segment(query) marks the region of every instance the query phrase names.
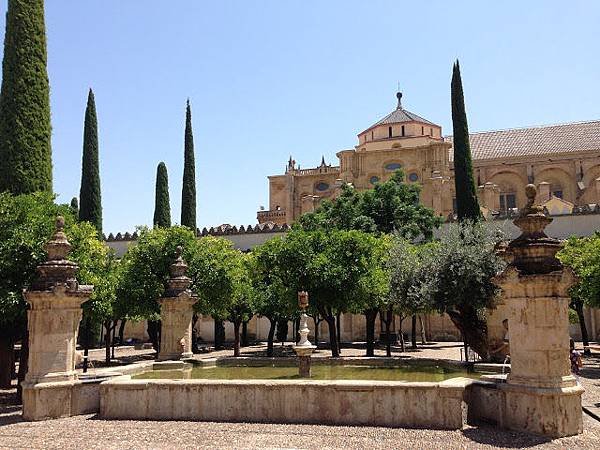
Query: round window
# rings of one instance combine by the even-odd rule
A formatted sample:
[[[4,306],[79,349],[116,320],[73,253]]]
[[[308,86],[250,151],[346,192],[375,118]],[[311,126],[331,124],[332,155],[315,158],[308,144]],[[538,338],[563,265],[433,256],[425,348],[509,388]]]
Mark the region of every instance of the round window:
[[[389,163],[385,165],[385,169],[388,171],[394,171],[399,169],[402,167],[400,163]]]
[[[371,184],[375,184],[379,182],[380,181],[379,177],[375,176],[372,176],[369,181],[370,181]]]
[[[409,181],[414,182],[418,181],[419,178],[417,174],[417,173],[412,172],[414,173],[410,173],[408,179],[409,177]]]
[[[328,184],[324,182],[321,182],[316,185],[316,189],[319,191],[325,191],[329,189],[329,184]]]

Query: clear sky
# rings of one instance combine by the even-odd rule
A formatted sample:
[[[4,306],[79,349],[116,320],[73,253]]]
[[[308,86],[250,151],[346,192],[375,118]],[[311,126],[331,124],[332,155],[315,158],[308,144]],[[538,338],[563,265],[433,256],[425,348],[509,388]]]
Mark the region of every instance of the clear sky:
[[[600,1],[501,1],[296,0],[46,0],[53,135],[54,186],[60,201],[67,202],[79,192],[84,111],[89,86],[95,90],[99,122],[101,170],[105,233],[133,231],[135,226],[152,223],[156,166],[162,160],[168,166],[173,222],[179,222],[182,173],[185,101],[192,101],[196,153],[198,226],[255,224],[259,204],[268,207],[268,175],[281,174],[291,154],[303,168],[317,166],[323,154],[328,162],[336,163],[335,152],[356,145],[356,135],[396,107],[395,92],[400,82],[404,107],[442,126],[445,134],[451,133],[450,80],[453,59],[460,58],[470,129],[476,131],[585,120],[600,119]],[[6,0],[2,0],[0,26],[3,31]]]

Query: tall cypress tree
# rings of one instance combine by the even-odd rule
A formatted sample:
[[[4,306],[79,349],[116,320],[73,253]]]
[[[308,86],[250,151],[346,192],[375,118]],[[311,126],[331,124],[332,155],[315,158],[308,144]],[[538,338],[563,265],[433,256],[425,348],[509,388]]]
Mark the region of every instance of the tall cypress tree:
[[[73,197],[70,203],[70,207],[75,217],[78,218],[79,216],[79,204],[78,199],[77,197]]]
[[[481,219],[481,214],[478,202],[473,174],[472,162],[467,119],[464,101],[464,96],[458,59],[453,66],[453,72],[451,84],[452,117],[453,123],[453,137],[454,159],[455,182],[457,213],[459,221],[470,220],[477,221]]]
[[[8,191],[16,194],[40,191],[52,191],[51,124],[50,119],[49,82],[47,72],[47,54],[44,9],[44,0],[8,0],[3,65],[3,77],[0,92],[0,191]]]
[[[190,102],[187,100],[185,135],[184,164],[182,195],[181,218],[181,224],[190,228],[195,231],[196,229],[196,196],[195,173],[195,165],[194,146]]]
[[[164,162],[159,162],[157,169],[155,195],[155,206],[153,222],[155,227],[159,227],[166,228],[171,226],[171,218],[167,168]]]
[[[89,221],[98,231],[99,235],[102,235],[102,214],[101,193],[99,167],[99,157],[97,119],[94,92],[90,89],[88,97],[84,126],[83,152],[82,161],[82,174],[79,201],[80,201],[79,212],[79,219],[83,221]]]

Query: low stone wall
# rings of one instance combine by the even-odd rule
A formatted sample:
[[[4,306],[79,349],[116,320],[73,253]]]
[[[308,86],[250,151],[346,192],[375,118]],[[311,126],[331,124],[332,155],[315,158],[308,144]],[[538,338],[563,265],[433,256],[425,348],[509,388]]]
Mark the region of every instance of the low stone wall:
[[[442,429],[461,429],[466,420],[465,388],[474,381],[464,378],[457,378],[438,383],[366,381],[224,380],[133,380],[128,376],[123,376],[100,384],[100,417],[107,419],[191,420],[251,422],[307,423],[345,425],[362,425],[404,427],[422,427]]]

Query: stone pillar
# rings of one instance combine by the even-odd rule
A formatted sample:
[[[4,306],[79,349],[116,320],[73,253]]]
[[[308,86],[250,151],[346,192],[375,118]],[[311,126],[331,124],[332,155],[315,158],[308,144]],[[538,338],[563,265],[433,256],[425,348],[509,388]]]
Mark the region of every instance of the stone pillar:
[[[595,198],[596,203],[600,203],[600,178],[596,178],[598,179],[595,179],[595,184],[596,196],[596,200]]]
[[[542,206],[533,206],[537,190],[533,184],[526,187],[528,203],[514,223],[522,230],[522,234],[508,244],[505,256],[510,265],[495,280],[502,289],[504,302],[508,308],[508,321],[510,341],[511,371],[506,383],[499,385],[504,395],[501,423],[508,428],[536,433],[554,437],[573,435],[582,432],[581,388],[570,373],[568,321],[569,288],[576,280],[571,270],[562,266],[555,255],[561,248],[560,242],[547,236],[543,230],[553,220],[544,215]]]
[[[197,297],[190,291],[191,280],[186,276],[187,266],[181,256],[182,248],[178,246],[176,262],[170,266],[170,275],[164,297],[159,300],[161,307],[161,323],[162,321],[159,361],[172,360],[178,360],[192,357],[192,328],[193,306],[197,301]]]
[[[442,186],[444,179],[439,171],[434,171],[431,178],[432,186],[432,208],[436,214],[443,214],[443,193]]]
[[[28,317],[29,349],[28,369],[23,386],[23,417],[27,420],[35,420],[68,416],[73,414],[73,389],[78,382],[75,370],[75,357],[76,343],[79,325],[82,315],[81,304],[88,300],[92,292],[93,286],[80,286],[75,277],[78,266],[66,259],[71,247],[64,233],[64,218],[58,217],[56,224],[56,232],[53,237],[44,247],[49,259],[37,268],[38,276],[29,289],[24,291],[24,296],[29,306]]]

